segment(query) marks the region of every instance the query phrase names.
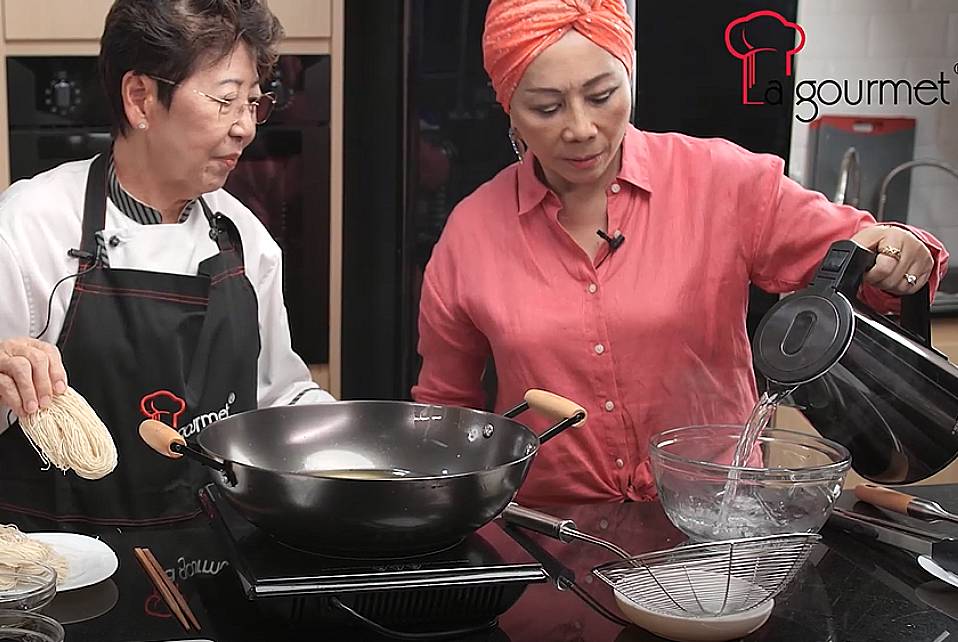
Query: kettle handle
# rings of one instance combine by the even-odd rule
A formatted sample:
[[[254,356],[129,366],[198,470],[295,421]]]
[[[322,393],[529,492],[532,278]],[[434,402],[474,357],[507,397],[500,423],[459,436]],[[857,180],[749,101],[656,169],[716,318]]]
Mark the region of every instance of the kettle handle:
[[[856,299],[865,274],[874,264],[878,255],[852,240],[837,241],[831,245],[810,286],[817,289],[834,289],[852,300]],[[897,326],[911,335],[925,347],[931,348],[930,295],[929,287],[926,283],[918,292],[901,297],[901,307]]]
[[[901,327],[907,330],[920,339],[924,346],[931,348],[931,326],[930,303],[930,291],[927,283],[915,293],[902,297],[899,321]]]

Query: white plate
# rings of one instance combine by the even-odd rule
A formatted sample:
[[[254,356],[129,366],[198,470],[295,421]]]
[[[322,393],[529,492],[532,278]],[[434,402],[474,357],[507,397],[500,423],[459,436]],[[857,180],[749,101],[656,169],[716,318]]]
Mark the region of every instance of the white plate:
[[[67,577],[57,585],[58,592],[68,591],[92,585],[111,577],[118,567],[118,559],[113,550],[101,540],[80,534],[59,532],[47,532],[43,533],[27,533],[29,537],[48,545],[65,558],[68,564]]]

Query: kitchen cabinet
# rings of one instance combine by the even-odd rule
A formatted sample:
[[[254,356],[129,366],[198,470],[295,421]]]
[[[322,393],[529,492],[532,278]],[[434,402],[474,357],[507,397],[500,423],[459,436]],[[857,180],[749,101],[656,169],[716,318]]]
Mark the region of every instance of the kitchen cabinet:
[[[99,41],[105,17],[112,4],[112,0],[4,0],[4,36],[7,41],[78,40]],[[333,33],[332,0],[272,0],[268,5],[284,26],[288,38],[331,38]]]
[[[330,38],[332,34],[332,0],[270,0],[269,7],[279,19],[283,25],[288,39],[301,38]]]
[[[99,40],[107,12],[113,0],[35,0],[4,0],[4,14],[3,25],[5,41],[66,40]]]

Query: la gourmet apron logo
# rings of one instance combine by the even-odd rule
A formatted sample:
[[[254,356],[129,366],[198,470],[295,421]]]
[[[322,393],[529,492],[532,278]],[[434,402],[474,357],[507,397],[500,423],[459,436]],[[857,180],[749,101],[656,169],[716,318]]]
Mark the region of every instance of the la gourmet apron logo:
[[[236,398],[235,393],[230,392],[222,408],[217,411],[199,414],[184,426],[180,427],[180,418],[186,409],[186,402],[181,398],[168,390],[160,390],[142,397],[140,404],[140,408],[143,415],[148,418],[160,421],[176,429],[185,439],[200,432],[212,423],[230,416],[230,408]]]
[[[765,10],[754,12],[729,22],[725,31],[726,50],[742,61],[741,88],[742,105],[784,105],[784,79],[793,75],[793,57],[804,48],[806,41],[805,31],[799,24],[789,21],[777,12]],[[947,86],[952,82],[946,75],[953,73],[958,76],[958,61],[949,72],[939,70],[937,81],[931,78],[914,81],[903,79],[846,79],[804,80],[795,84],[795,118],[805,124],[818,118],[821,106],[848,105],[892,105],[899,106],[917,104],[928,106],[940,103],[950,105]],[[797,43],[792,49],[766,45],[784,41]]]

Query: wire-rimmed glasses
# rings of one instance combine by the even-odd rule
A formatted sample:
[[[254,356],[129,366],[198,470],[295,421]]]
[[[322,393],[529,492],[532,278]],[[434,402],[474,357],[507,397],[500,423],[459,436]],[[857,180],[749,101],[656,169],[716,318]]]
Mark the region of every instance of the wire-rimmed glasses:
[[[219,115],[230,114],[235,117],[235,122],[242,118],[244,108],[249,112],[255,124],[260,125],[265,123],[268,119],[276,102],[276,96],[271,92],[267,92],[260,95],[256,99],[244,102],[238,98],[223,98],[211,95],[196,89],[189,88],[191,91],[218,104],[219,108]],[[176,87],[181,86],[181,84],[161,77],[150,75],[155,80]]]

